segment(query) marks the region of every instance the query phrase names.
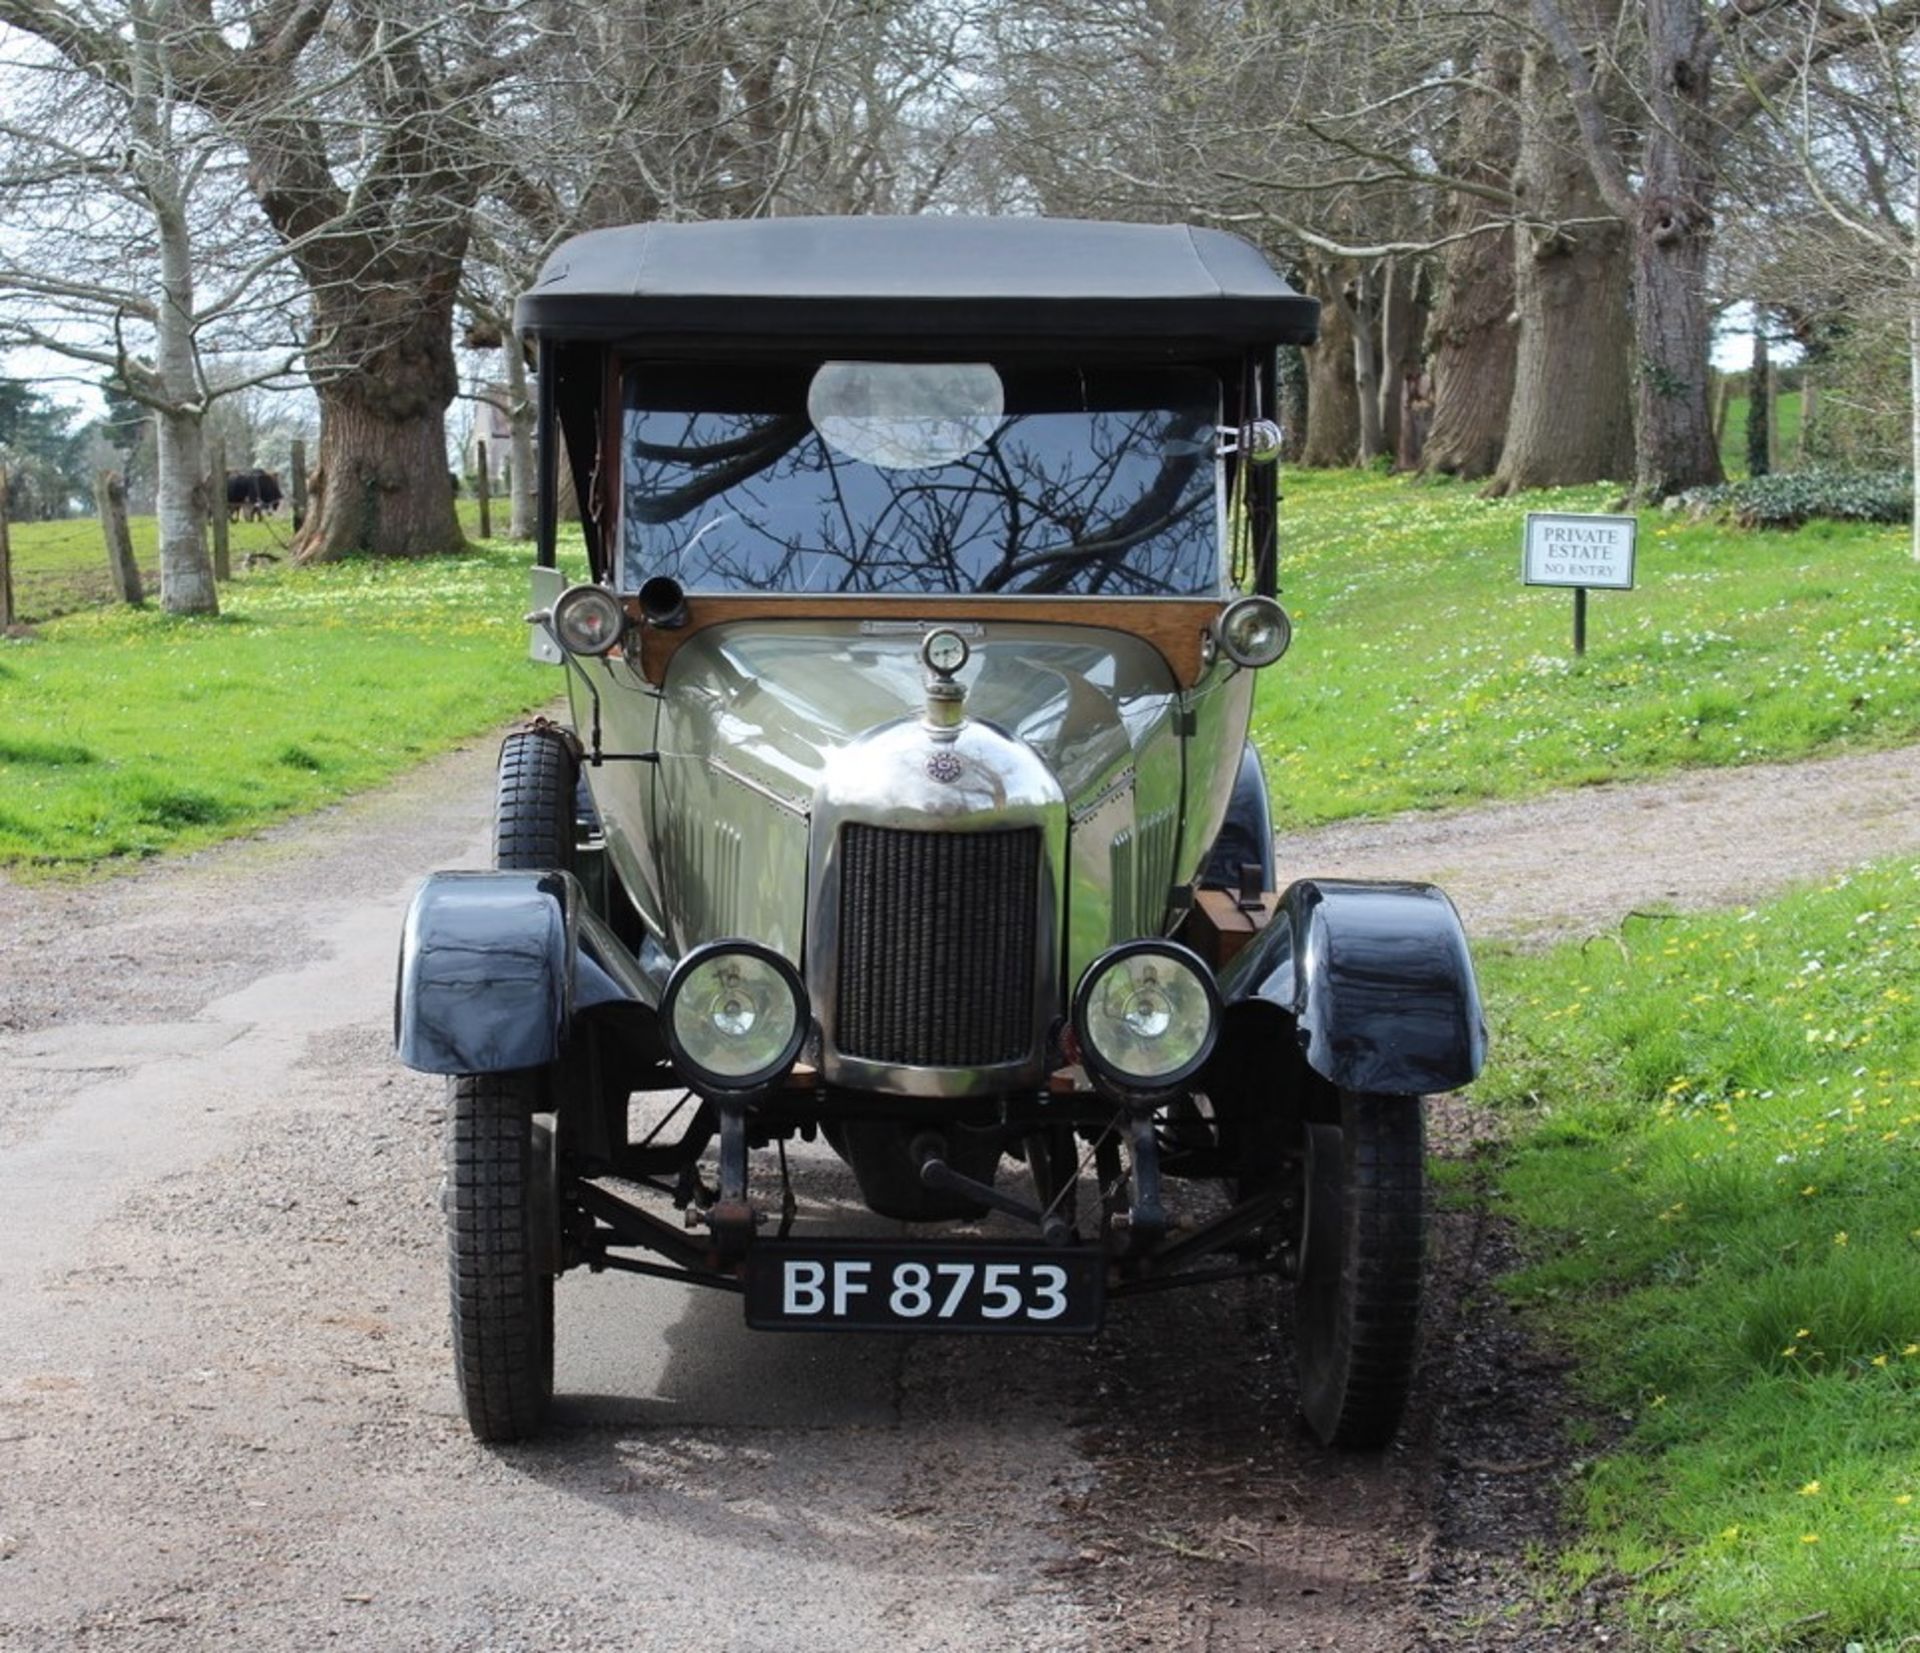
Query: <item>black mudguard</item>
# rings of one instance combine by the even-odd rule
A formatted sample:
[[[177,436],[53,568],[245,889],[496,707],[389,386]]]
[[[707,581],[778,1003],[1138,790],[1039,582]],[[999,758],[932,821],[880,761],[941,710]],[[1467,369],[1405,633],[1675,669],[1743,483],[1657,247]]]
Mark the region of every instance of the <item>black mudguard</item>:
[[[1262,1000],[1286,1013],[1306,1065],[1336,1087],[1359,1092],[1424,1096],[1456,1088],[1476,1077],[1485,1059],[1486,1030],[1468,945],[1456,911],[1440,889],[1420,883],[1302,880],[1288,886],[1271,923],[1223,969],[1218,980],[1230,1022],[1239,1008]]]
[[[1251,741],[1245,743],[1227,813],[1199,881],[1202,888],[1239,891],[1242,866],[1259,866],[1262,892],[1276,888],[1274,837],[1268,791],[1258,753]]]
[[[445,1074],[479,1074],[540,1067],[558,1059],[578,1015],[604,1006],[629,1006],[649,1017],[658,1004],[657,985],[592,912],[576,879],[558,871],[435,872],[424,881],[408,910],[401,944],[395,1016],[396,1051],[402,1063],[422,1071]]]

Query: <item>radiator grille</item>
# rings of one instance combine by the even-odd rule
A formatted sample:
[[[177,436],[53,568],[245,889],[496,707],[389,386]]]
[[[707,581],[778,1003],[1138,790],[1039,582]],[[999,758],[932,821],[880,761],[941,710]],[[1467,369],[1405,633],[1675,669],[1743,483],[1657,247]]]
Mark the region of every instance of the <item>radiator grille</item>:
[[[1032,1046],[1042,833],[1035,829],[974,833],[926,833],[848,824],[842,831],[837,1025],[832,1038],[842,1054],[876,1062],[938,1067],[973,1067],[1023,1060]]]

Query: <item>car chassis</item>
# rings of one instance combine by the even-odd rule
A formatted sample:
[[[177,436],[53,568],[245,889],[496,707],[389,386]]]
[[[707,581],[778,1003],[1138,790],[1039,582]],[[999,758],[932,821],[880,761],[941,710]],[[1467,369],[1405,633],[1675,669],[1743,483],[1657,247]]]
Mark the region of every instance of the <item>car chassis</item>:
[[[1324,1441],[1377,1446],[1397,1428],[1414,1369],[1424,1234],[1422,1100],[1477,1073],[1486,1040],[1470,958],[1452,904],[1427,884],[1299,879],[1278,890],[1265,778],[1246,736],[1253,673],[1287,648],[1277,596],[1276,345],[1311,342],[1316,311],[1235,237],[1169,228],[986,220],[794,220],[598,231],[556,252],[517,318],[539,349],[540,509],[533,650],[567,670],[575,728],[535,719],[503,748],[493,871],[434,873],[413,901],[402,942],[395,1037],[403,1061],[452,1080],[445,1188],[457,1372],[468,1422],[482,1439],[518,1439],[541,1426],[552,1389],[553,1281],[568,1269],[615,1270],[742,1294],[749,1325],[795,1331],[1095,1332],[1109,1299],[1270,1274],[1292,1280],[1303,1412]],[[885,488],[890,535],[957,464],[973,490],[992,461],[993,563],[971,574],[951,488],[915,567],[958,566],[944,584],[901,590],[887,533],[842,550],[831,590],[812,584],[830,528],[777,536],[765,496],[817,486]],[[786,1145],[823,1137],[854,1170],[867,1206],[900,1222],[960,1224],[945,1237],[812,1236],[799,1224]],[[1134,489],[1097,524],[1082,512],[1044,558],[1030,546],[1081,450]],[[562,439],[584,511],[592,580],[568,587],[555,570]],[[1228,1196],[1198,1217],[1165,1198],[1170,1180],[1218,1181]],[[1183,412],[1197,363],[1215,377],[1221,411]],[[636,1135],[633,1094],[682,1094]]]

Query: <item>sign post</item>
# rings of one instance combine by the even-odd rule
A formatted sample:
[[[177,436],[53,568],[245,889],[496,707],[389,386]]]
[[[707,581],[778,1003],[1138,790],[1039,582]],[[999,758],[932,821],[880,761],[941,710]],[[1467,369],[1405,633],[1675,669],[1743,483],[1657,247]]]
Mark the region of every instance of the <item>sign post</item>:
[[[1574,653],[1583,657],[1586,644],[1587,598],[1589,589],[1633,589],[1638,518],[1627,515],[1528,512],[1523,537],[1523,582],[1527,585],[1571,587],[1574,597],[1573,626]]]

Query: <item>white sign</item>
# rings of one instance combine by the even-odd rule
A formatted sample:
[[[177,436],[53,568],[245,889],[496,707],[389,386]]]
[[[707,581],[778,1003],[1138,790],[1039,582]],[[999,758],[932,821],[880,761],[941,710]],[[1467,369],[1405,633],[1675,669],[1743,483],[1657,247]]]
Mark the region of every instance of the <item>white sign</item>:
[[[1633,589],[1634,573],[1637,518],[1631,515],[1573,514],[1528,512],[1525,524],[1523,574],[1525,584],[1563,587]]]

